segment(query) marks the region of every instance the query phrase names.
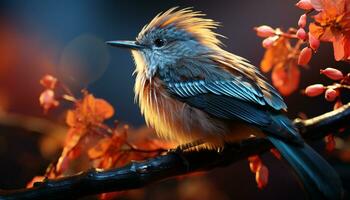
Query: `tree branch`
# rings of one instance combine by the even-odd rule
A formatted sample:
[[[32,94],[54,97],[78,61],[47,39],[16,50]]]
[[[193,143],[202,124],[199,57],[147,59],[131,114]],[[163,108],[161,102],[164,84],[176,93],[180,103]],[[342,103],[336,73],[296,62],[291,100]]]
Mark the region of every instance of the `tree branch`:
[[[271,143],[266,139],[252,138],[241,142],[227,145],[222,152],[206,150],[186,152],[180,154],[174,153],[169,153],[152,158],[145,161],[137,162],[132,162],[125,167],[103,171],[94,169],[72,176],[36,183],[33,188],[28,189],[10,190],[4,190],[0,191],[0,199],[59,199],[76,198],[96,194],[114,191],[120,191],[142,187],[148,184],[168,178],[197,171],[209,170],[214,168],[228,165],[252,155],[262,153],[268,150],[272,147]],[[350,102],[340,108],[335,110],[307,120],[296,119],[294,122],[304,139],[308,141],[321,139],[326,135],[332,132],[338,131],[339,128],[346,128],[350,119]]]

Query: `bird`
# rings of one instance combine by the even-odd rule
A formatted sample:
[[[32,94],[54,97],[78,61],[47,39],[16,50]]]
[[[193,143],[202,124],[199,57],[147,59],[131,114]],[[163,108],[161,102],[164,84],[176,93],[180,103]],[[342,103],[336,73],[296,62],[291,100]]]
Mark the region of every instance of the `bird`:
[[[338,175],[332,167],[314,150],[304,141],[291,121],[286,115],[287,107],[282,97],[260,72],[257,68],[246,59],[225,50],[222,41],[223,36],[214,31],[221,25],[212,19],[208,19],[204,13],[188,8],[182,8],[174,7],[157,15],[147,24],[142,28],[135,41],[123,40],[106,41],[106,43],[115,47],[125,48],[131,50],[135,65],[135,99],[138,103],[147,125],[153,127],[159,137],[177,142],[179,144],[198,144],[196,148],[213,149],[217,150],[224,147],[227,143],[240,141],[251,137],[266,138],[276,147],[298,177],[310,199],[341,199],[343,195],[342,184]]]

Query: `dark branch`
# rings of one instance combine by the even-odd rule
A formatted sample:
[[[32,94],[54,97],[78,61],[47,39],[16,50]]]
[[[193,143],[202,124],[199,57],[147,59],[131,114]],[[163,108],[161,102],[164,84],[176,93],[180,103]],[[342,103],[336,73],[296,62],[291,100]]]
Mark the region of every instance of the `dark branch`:
[[[0,191],[0,199],[60,199],[75,198],[112,191],[120,191],[142,187],[148,184],[168,178],[197,171],[208,170],[218,167],[225,166],[239,160],[244,159],[251,155],[263,153],[273,147],[267,139],[249,139],[242,142],[229,145],[221,152],[205,150],[189,152],[185,152],[180,154],[170,153],[140,162],[133,162],[122,168],[103,171],[99,171],[95,169],[72,176],[36,183],[34,187],[29,189],[24,189],[4,191]],[[350,103],[338,109],[307,120],[296,119],[294,123],[298,128],[302,136],[308,141],[320,139],[331,132],[335,132],[340,128],[346,128],[350,119]]]

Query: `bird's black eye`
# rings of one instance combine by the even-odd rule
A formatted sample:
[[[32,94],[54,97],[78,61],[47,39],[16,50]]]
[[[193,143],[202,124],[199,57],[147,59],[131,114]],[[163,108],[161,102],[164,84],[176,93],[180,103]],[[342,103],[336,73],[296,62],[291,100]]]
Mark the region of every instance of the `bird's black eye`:
[[[154,40],[154,43],[156,47],[161,47],[165,45],[165,40],[163,39],[158,38]]]

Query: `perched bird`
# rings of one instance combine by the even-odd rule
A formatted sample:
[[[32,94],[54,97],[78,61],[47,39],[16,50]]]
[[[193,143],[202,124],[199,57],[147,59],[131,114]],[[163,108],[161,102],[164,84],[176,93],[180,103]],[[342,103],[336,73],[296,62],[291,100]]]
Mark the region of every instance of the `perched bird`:
[[[148,125],[154,127],[158,135],[164,138],[179,142],[179,144],[194,143],[198,141],[205,142],[197,148],[217,149],[223,147],[225,143],[236,142],[253,136],[258,137],[267,137],[280,152],[294,170],[303,184],[311,199],[341,199],[343,192],[341,182],[337,174],[329,164],[309,146],[305,143],[291,121],[283,115],[287,107],[279,93],[269,84],[258,70],[245,59],[223,49],[219,38],[222,36],[212,31],[218,27],[218,23],[210,19],[204,18],[204,14],[187,9],[173,8],[165,12],[158,14],[149,24],[145,26],[134,41],[112,41],[106,42],[113,46],[131,49],[136,66],[135,99],[138,103]]]

